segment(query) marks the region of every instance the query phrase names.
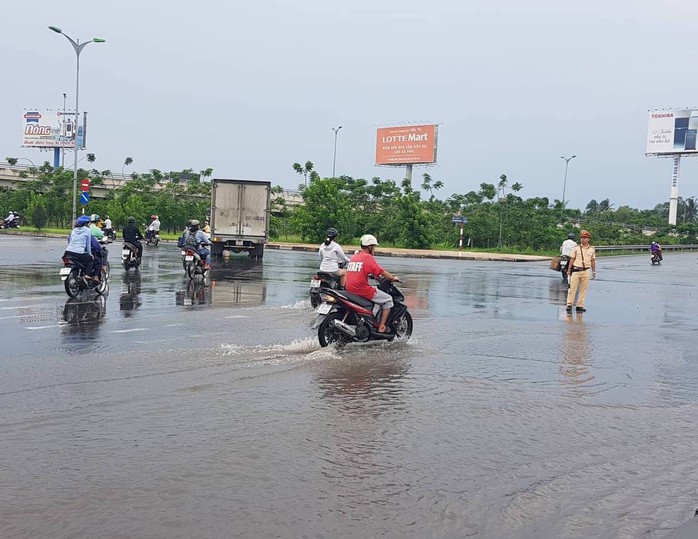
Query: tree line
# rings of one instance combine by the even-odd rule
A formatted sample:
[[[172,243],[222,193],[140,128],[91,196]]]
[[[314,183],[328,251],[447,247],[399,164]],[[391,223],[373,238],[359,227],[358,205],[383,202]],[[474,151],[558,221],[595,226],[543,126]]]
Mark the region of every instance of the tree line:
[[[524,198],[524,186],[502,174],[494,183],[483,182],[474,190],[440,199],[438,194],[445,184],[425,173],[417,183],[406,179],[399,183],[375,177],[370,180],[343,175],[336,178],[323,178],[315,171],[312,161],[304,164],[294,163],[292,169],[304,178],[298,189],[305,204],[292,208],[284,199],[282,186],[274,186],[270,232],[271,239],[290,239],[319,243],[330,226],[339,229],[342,243],[356,243],[363,233],[373,233],[381,243],[408,248],[453,248],[458,246],[461,226],[451,222],[454,215],[468,218],[463,230],[464,248],[526,252],[555,251],[568,234],[582,227],[591,230],[594,244],[643,244],[655,239],[661,243],[696,243],[698,231],[698,206],[694,197],[678,200],[678,226],[668,226],[669,202],[659,203],[650,211],[621,206],[617,208],[608,200],[590,200],[583,210],[565,207],[559,199],[551,201],[545,197]],[[190,218],[205,220],[210,210],[211,183],[207,181],[213,169],[163,172],[156,169],[131,175],[129,180],[117,186],[111,171],[79,169],[79,178],[89,177],[93,186],[112,184],[103,199],[91,198],[84,212],[109,215],[115,226],[122,226],[131,215],[140,223],[148,223],[150,214],[158,214],[164,230],[179,232]],[[39,227],[69,228],[72,210],[72,170],[54,168],[48,162],[20,173],[28,180],[11,188],[0,188],[0,210],[5,216],[10,210],[19,211],[23,222]],[[88,162],[94,163],[94,155],[88,154]],[[133,159],[127,158],[124,165],[130,165]]]

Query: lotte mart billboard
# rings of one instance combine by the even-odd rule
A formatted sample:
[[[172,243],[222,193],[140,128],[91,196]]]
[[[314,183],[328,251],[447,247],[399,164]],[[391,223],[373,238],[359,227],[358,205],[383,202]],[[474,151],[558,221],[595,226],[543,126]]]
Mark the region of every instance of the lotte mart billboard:
[[[693,154],[698,153],[697,146],[698,122],[698,109],[694,110],[658,110],[649,112],[648,135],[646,149],[646,154]]]
[[[22,147],[53,148],[75,148],[75,137],[79,135],[75,123],[75,113],[58,111],[30,109],[24,111],[22,125],[23,134]]]
[[[432,164],[436,162],[437,148],[437,125],[417,125],[415,126],[387,127],[378,129],[376,143],[376,165]]]

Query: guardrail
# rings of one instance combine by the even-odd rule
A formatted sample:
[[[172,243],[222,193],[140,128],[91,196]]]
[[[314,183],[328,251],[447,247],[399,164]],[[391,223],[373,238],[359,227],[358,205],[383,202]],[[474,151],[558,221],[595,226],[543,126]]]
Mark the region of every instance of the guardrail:
[[[605,246],[594,246],[596,251],[650,251],[650,245],[615,245],[609,246],[603,245]],[[698,250],[698,245],[690,244],[671,244],[669,245],[662,245],[662,249],[664,252],[669,251],[693,251]]]

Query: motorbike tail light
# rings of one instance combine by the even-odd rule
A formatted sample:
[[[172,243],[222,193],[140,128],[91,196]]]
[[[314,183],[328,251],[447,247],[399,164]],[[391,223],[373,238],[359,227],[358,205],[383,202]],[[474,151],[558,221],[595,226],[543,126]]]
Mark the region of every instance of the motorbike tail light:
[[[329,303],[333,303],[337,302],[336,298],[333,296],[326,294],[320,294],[320,297],[323,302]]]
[[[72,259],[67,257],[63,257],[62,261],[63,259],[64,266],[71,266],[73,265],[73,261]]]

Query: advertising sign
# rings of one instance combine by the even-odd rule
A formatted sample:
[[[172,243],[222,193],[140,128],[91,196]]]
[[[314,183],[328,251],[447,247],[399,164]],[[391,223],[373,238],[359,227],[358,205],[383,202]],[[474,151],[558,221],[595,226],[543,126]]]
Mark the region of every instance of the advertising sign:
[[[376,151],[376,165],[428,164],[436,162],[437,145],[437,125],[418,125],[416,126],[407,126],[379,128],[377,132]]]
[[[698,109],[693,110],[658,110],[649,112],[648,135],[646,149],[646,154],[693,154],[698,153],[697,145],[698,123]]]
[[[24,111],[22,124],[23,132],[23,138],[22,147],[55,148],[74,148],[77,132],[75,118],[75,114],[71,112],[44,110],[31,109]]]

